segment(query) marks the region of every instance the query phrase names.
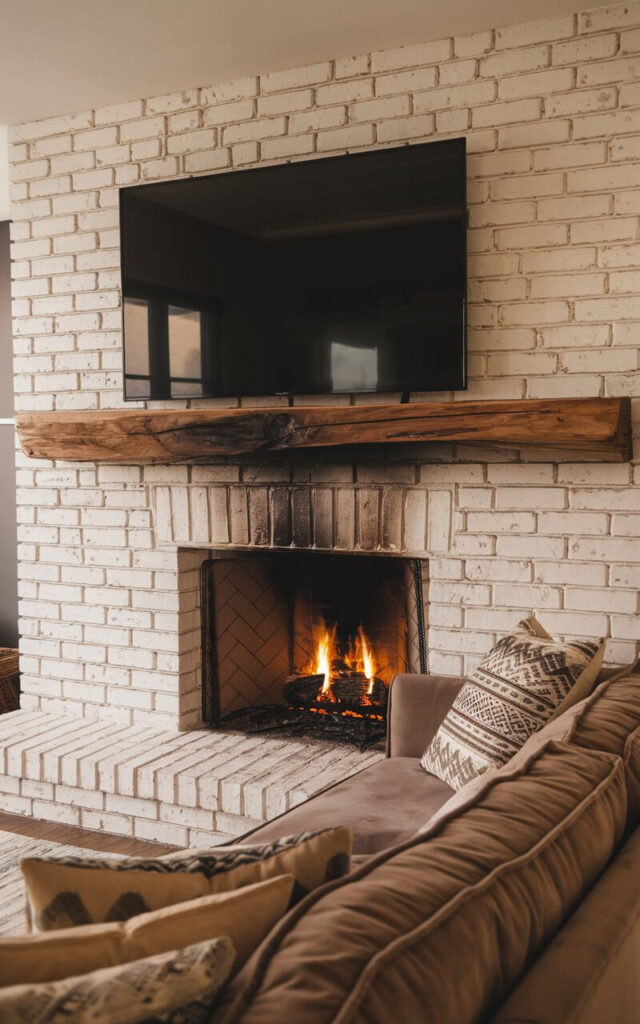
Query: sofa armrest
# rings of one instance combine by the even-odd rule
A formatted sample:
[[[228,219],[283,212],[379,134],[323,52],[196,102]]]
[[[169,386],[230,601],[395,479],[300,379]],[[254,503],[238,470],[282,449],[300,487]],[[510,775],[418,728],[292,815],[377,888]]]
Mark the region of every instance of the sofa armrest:
[[[387,757],[421,757],[447,713],[464,681],[462,677],[412,674],[395,675],[390,687],[387,712]]]

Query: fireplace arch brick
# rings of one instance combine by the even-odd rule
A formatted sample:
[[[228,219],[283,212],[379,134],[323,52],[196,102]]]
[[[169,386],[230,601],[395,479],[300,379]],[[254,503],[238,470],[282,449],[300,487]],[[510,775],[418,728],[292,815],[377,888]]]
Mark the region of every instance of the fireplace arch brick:
[[[179,485],[151,486],[153,515],[157,542],[163,546],[202,546],[282,548],[355,551],[413,555],[421,557],[450,555],[454,537],[455,493],[453,487],[428,490],[424,487],[391,487],[383,485],[324,486],[285,484],[261,485],[226,484],[217,486]]]

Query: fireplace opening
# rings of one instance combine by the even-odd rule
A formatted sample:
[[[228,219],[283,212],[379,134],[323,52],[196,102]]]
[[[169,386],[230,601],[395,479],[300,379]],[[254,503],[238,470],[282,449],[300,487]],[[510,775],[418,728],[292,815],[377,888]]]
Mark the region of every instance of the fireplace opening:
[[[426,670],[424,593],[427,576],[426,561],[389,556],[280,551],[266,553],[226,552],[205,561],[202,571],[203,645],[203,719],[210,724],[250,732],[284,730],[354,742],[363,747],[378,741],[385,734],[388,689],[395,673]]]

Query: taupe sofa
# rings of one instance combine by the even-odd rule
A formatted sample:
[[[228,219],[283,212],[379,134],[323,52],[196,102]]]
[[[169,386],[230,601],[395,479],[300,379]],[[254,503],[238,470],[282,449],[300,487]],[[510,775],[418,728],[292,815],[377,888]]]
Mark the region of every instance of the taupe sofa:
[[[451,788],[423,771],[418,761],[464,681],[453,677],[402,675],[395,678],[390,694],[386,759],[326,790],[239,841],[260,841],[323,826],[348,825],[354,830],[354,870],[347,880],[331,883],[308,897],[275,928],[232,984],[213,1020],[246,1024],[298,1024],[352,1021],[368,1024],[460,1024],[469,1021],[497,1024],[638,1024],[640,1020],[640,732],[640,674],[597,688],[598,699],[569,744],[544,743],[529,765],[461,814],[427,843],[416,840],[415,833],[452,795]],[[434,975],[428,968],[429,947],[417,947],[425,960],[412,963],[407,953],[407,976],[376,974],[376,980],[363,988],[367,957],[359,964],[351,947],[377,936],[384,907],[405,890],[407,917],[420,899],[419,885],[424,879],[417,855],[438,856],[439,847],[449,835],[470,836],[467,853],[459,848],[461,866],[474,859],[473,835],[491,833],[494,814],[496,837],[505,831],[495,794],[504,792],[515,835],[519,828],[520,808],[536,802],[534,782],[552,809],[557,789],[565,803],[564,821],[573,822],[558,863],[542,865],[543,854],[535,847],[512,862],[534,872],[518,883],[537,899],[543,919],[545,896],[558,903],[558,891],[567,890],[564,906],[555,907],[536,942],[530,941],[521,969],[507,963],[487,987],[482,1007],[461,1009],[454,994],[437,1019],[432,1015]],[[479,945],[468,987],[483,991],[491,945],[509,960],[509,947],[521,944],[518,922],[508,921],[514,907],[505,904],[504,935],[491,935]],[[602,794],[616,774],[618,792],[595,817],[591,793]],[[557,785],[557,772],[544,777],[554,759],[566,784]],[[446,989],[448,962],[443,949],[442,982]],[[564,871],[569,882],[554,884],[553,873]],[[615,800],[625,802],[613,825]],[[502,927],[498,905],[491,928]],[[522,930],[536,931],[534,914]],[[336,985],[345,987],[334,1008]],[[369,966],[383,954],[371,952]],[[368,919],[372,896],[377,910]],[[572,758],[578,767],[574,782]],[[484,927],[479,913],[478,935]]]

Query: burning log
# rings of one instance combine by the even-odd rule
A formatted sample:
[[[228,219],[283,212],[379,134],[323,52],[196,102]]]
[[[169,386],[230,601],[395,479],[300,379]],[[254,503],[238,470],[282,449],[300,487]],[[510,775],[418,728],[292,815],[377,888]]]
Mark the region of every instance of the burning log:
[[[369,681],[365,676],[360,673],[353,673],[346,677],[335,680],[332,684],[332,688],[335,698],[339,701],[350,704],[354,704],[363,703],[367,695],[369,687]]]
[[[370,697],[372,704],[377,705],[384,709],[386,708],[388,697],[388,688],[384,682],[375,677]]]
[[[293,707],[301,706],[308,706],[314,704],[317,700],[324,684],[325,676],[321,674],[315,674],[313,675],[299,676],[295,675],[288,678],[283,687],[283,694],[285,702]]]
[[[367,714],[366,708],[373,707],[385,711],[388,695],[387,685],[376,677],[370,691],[370,681],[361,673],[353,672],[346,676],[333,680],[329,694],[322,698],[322,690],[325,678],[324,674],[314,674],[302,676],[294,675],[287,679],[283,688],[284,702],[291,707],[311,707],[319,702],[328,700]]]
[[[333,692],[337,700],[346,704],[355,705],[377,706],[383,711],[386,707],[388,696],[388,689],[384,682],[375,677],[372,684],[364,675],[357,673],[345,679],[336,680],[332,685]]]

